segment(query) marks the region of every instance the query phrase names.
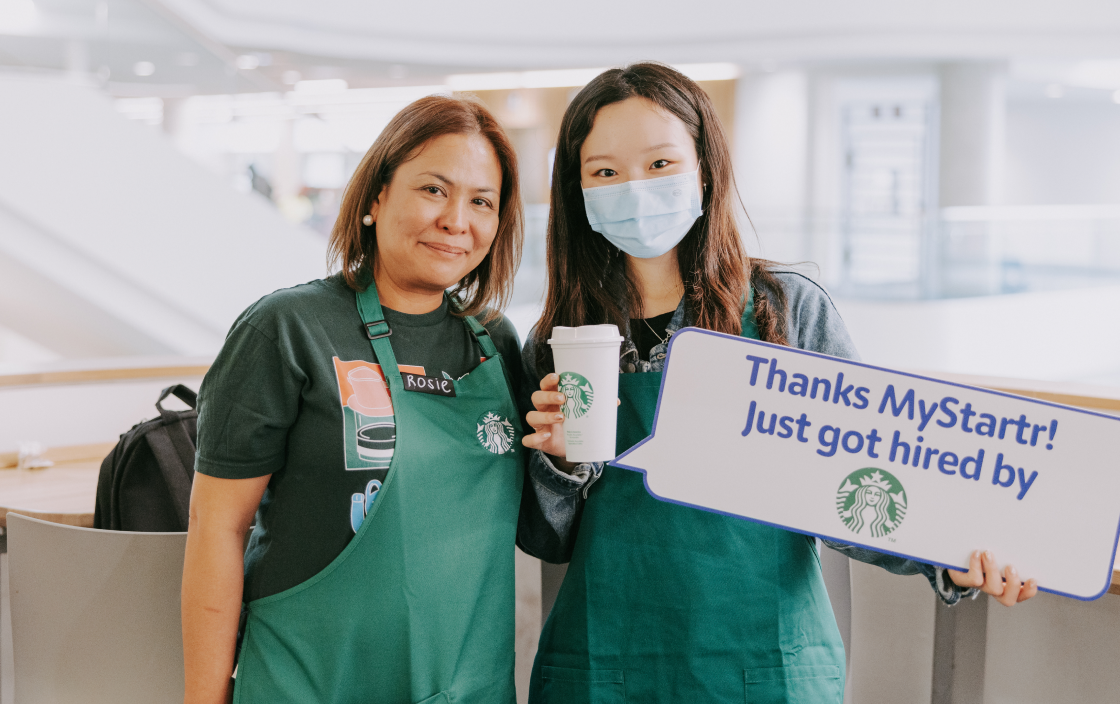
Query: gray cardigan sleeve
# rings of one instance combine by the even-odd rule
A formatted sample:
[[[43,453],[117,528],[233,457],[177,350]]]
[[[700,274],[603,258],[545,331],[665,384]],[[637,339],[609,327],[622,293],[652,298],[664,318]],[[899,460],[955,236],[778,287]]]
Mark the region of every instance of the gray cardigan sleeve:
[[[790,346],[842,358],[858,361],[859,357],[839,313],[825,290],[807,277],[792,271],[779,270],[774,272],[787,300],[787,336]],[[974,595],[977,590],[957,588],[943,568],[862,548],[823,539],[825,544],[855,560],[878,566],[895,574],[906,575],[923,574],[945,604],[955,604],[961,597]]]
[[[526,481],[524,485],[517,531],[517,544],[526,553],[550,563],[569,562],[574,545],[586,489],[602,471],[602,464],[579,464],[570,475],[557,469],[541,451],[534,450],[529,453]],[[536,342],[531,336],[526,342],[522,355],[525,382],[518,403],[522,416],[532,409],[531,393],[538,388],[542,375],[535,366]]]

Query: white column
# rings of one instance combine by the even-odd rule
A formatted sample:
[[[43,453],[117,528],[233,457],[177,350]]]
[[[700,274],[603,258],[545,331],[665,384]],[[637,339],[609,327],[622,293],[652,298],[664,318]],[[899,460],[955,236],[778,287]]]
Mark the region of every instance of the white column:
[[[940,68],[940,121],[939,204],[941,208],[956,206],[989,206],[1002,204],[1006,148],[1006,69],[1003,64],[990,62],[944,64]],[[941,222],[936,232],[941,236],[926,241],[924,269],[927,284],[942,295],[959,294],[971,295],[1000,293],[1004,276],[1000,261],[998,227],[980,231],[969,229],[969,251],[955,251],[955,244],[961,239],[946,237],[952,224]]]
[[[295,119],[282,121],[279,142],[273,156],[271,183],[273,190],[273,200],[277,203],[281,203],[286,199],[290,199],[298,196],[302,185],[302,176],[300,172],[301,160],[295,146],[294,137]]]
[[[733,135],[733,163],[740,194],[759,235],[757,241],[749,229],[744,234],[750,254],[780,261],[799,261],[807,256],[806,213],[808,196],[809,84],[806,74],[800,71],[782,71],[771,73],[746,74],[739,79],[736,89]]]
[[[90,59],[88,46],[85,42],[78,40],[70,40],[65,45],[65,67],[68,80],[76,82],[82,82],[88,80]]]
[[[185,99],[181,98],[163,98],[163,114],[161,126],[163,131],[177,146],[182,136],[183,130],[183,117]]]
[[[998,205],[1002,199],[1006,142],[1006,67],[1000,63],[954,63],[940,66],[940,206]]]

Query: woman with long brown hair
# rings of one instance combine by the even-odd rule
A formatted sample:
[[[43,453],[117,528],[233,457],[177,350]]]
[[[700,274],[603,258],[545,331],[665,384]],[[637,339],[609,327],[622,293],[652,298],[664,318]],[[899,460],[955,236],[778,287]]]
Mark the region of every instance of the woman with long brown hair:
[[[186,702],[225,702],[232,694],[237,702],[465,702],[513,704],[514,613],[513,546],[524,471],[516,398],[521,368],[517,335],[496,311],[508,300],[522,245],[522,215],[516,159],[507,136],[487,109],[472,100],[433,96],[409,104],[392,120],[368,151],[347,188],[329,247],[341,273],[265,296],[239,317],[201,387],[197,453],[182,592]],[[241,614],[240,655],[235,655]]]
[[[544,311],[523,352],[528,378],[542,380],[526,419],[536,432],[525,437],[533,483],[524,515],[541,517],[523,524],[519,544],[545,560],[571,563],[542,635],[532,678],[530,702],[841,702],[846,658],[824,586],[815,539],[760,524],[659,501],[647,494],[640,474],[601,465],[574,465],[565,461],[558,381],[546,340],[554,327],[612,323],[626,333],[621,355],[617,451],[622,452],[649,435],[669,339],[681,327],[694,326],[848,358],[857,354],[828,295],[807,277],[746,256],[735,216],[736,196],[727,139],[705,91],[677,71],[651,62],[603,72],[576,95],[563,117],[555,158],[548,237],[548,290]],[[948,604],[978,586],[1009,605],[1035,594],[1034,580],[1023,584],[1012,567],[999,572],[989,554],[974,553],[968,573],[950,571],[859,548],[832,544],[850,556],[900,574],[924,574]]]

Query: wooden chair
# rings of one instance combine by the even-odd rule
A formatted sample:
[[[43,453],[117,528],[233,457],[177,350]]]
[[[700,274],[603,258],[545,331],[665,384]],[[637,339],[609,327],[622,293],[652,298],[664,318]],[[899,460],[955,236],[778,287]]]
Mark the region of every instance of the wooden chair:
[[[153,704],[183,701],[184,683],[180,615],[180,588],[187,533],[148,533],[107,531],[61,525],[11,513],[7,514],[15,694],[16,702],[99,703],[143,702]]]

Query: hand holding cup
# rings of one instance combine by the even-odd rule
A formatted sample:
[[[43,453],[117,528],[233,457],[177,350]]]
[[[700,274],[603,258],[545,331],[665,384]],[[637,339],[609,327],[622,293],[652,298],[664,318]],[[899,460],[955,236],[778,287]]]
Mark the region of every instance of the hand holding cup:
[[[605,462],[615,457],[619,346],[623,340],[614,324],[571,327],[555,326],[548,343],[551,347],[557,372],[547,375],[541,382],[541,390],[533,393],[532,400],[536,410],[526,414],[526,420],[535,432],[523,438],[523,445],[548,453],[567,469],[580,462]]]
[[[623,340],[614,324],[600,324],[575,327],[555,326],[547,343],[551,346],[556,371],[559,394],[545,401],[559,400],[559,410],[566,422],[555,427],[562,431],[564,455],[569,462],[606,462],[616,457],[616,404],[619,376],[619,348]]]
[[[567,398],[558,391],[559,375],[551,372],[541,380],[540,389],[532,394],[532,400],[535,410],[526,414],[527,424],[534,429],[534,433],[525,435],[522,440],[524,446],[542,451],[556,459],[562,460],[566,455],[563,428],[564,415],[561,406]]]

